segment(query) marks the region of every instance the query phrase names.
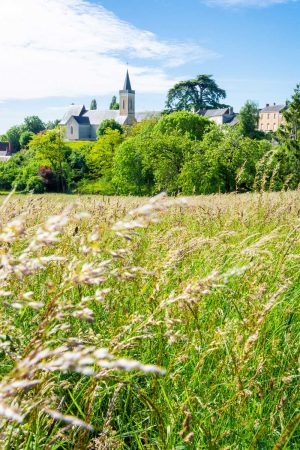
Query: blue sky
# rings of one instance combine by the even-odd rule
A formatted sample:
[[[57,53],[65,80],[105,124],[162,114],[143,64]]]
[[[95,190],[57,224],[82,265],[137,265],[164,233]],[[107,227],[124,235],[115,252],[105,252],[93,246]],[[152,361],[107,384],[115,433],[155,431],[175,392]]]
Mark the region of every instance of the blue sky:
[[[20,123],[26,115],[37,114],[44,120],[60,118],[70,103],[84,103],[88,107],[93,96],[97,99],[99,108],[107,108],[112,95],[117,94],[122,85],[128,63],[133,86],[136,90],[137,110],[159,110],[163,108],[167,91],[176,81],[191,78],[201,73],[212,74],[220,86],[227,91],[227,102],[237,110],[248,99],[256,100],[262,107],[265,103],[283,102],[291,95],[296,83],[300,81],[300,38],[298,27],[300,16],[300,0],[67,0],[2,0],[0,20],[0,50],[2,57],[0,76],[0,133],[5,132],[10,126]]]

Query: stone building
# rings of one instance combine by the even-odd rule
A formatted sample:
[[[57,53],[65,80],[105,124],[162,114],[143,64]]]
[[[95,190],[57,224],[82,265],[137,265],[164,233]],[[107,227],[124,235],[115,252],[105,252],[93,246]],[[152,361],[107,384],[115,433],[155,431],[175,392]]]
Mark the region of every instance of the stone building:
[[[218,125],[228,124],[233,126],[237,124],[238,122],[237,115],[233,112],[233,108],[231,107],[226,107],[228,108],[214,109],[207,109],[198,111],[198,114],[207,117]]]
[[[135,92],[132,88],[128,71],[127,71],[124,84],[123,89],[119,91],[119,110],[87,110],[84,105],[71,105],[59,124],[65,128],[65,139],[69,141],[84,140],[96,140],[97,136],[96,132],[102,121],[113,119],[121,125],[132,125],[136,122],[139,122],[146,118],[147,118],[160,113],[156,112],[144,112],[136,113],[135,108]]]
[[[266,104],[266,107],[262,108],[259,113],[259,119],[258,130],[265,132],[273,132],[277,130],[283,121],[283,112],[286,108],[286,105],[278,105],[277,106],[275,102],[273,105]]]

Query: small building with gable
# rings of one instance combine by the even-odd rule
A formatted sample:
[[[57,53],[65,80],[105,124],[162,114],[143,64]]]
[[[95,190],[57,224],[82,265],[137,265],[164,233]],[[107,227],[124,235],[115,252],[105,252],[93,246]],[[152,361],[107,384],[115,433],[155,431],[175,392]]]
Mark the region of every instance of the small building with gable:
[[[231,107],[226,107],[228,108],[212,109],[206,109],[198,111],[198,114],[208,118],[214,122],[218,125],[222,125],[227,124],[233,126],[237,124],[238,122],[237,115],[233,112],[233,108]]]

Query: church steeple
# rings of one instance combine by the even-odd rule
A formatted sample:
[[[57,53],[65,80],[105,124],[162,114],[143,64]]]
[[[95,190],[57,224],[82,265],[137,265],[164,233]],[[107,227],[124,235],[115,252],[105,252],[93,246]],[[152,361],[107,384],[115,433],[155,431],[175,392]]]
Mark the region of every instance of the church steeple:
[[[126,75],[126,76],[124,84],[123,90],[131,91],[132,90],[131,85],[129,74],[128,69]]]
[[[123,90],[120,90],[119,95],[120,93],[120,102],[119,100],[120,108],[120,115],[125,116],[129,117],[128,118],[127,122],[130,123],[129,122],[133,123],[135,120],[135,91],[133,90],[132,89],[128,70],[127,69],[124,85]]]

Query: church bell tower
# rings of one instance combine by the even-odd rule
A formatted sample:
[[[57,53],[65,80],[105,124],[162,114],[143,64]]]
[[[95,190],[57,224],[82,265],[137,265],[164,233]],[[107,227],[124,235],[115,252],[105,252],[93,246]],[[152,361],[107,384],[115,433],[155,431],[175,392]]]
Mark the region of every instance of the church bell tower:
[[[127,116],[128,118],[126,122],[129,125],[135,122],[135,92],[136,91],[132,90],[128,70],[127,71],[123,89],[119,91],[120,98],[119,102],[120,108],[120,115],[123,116]]]

